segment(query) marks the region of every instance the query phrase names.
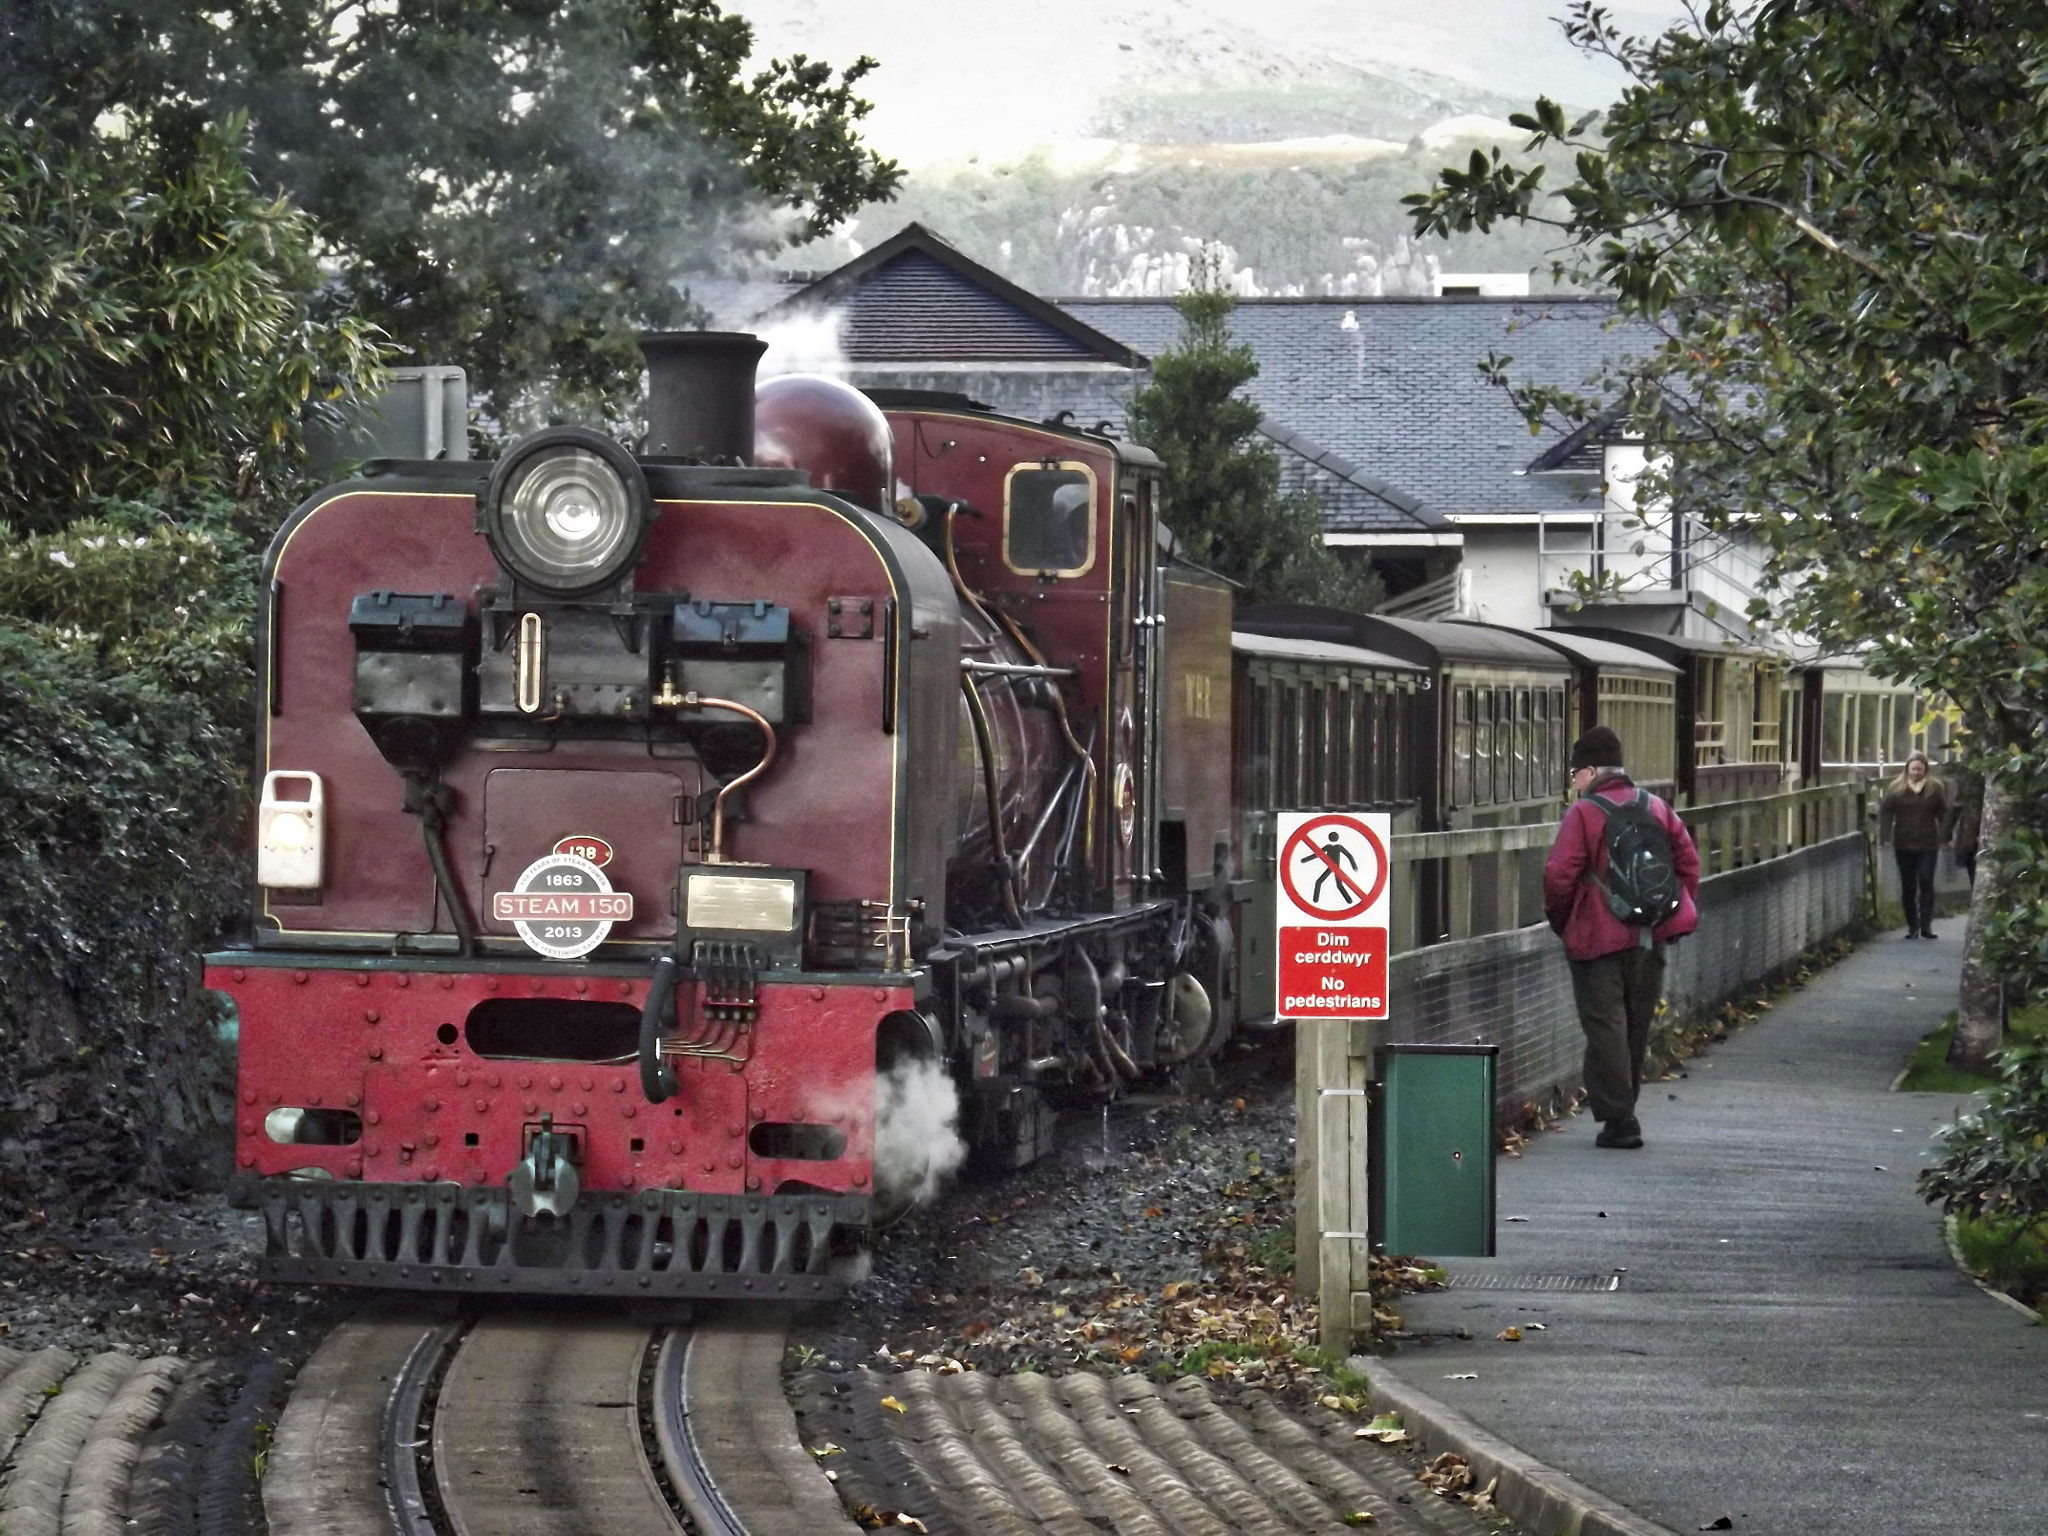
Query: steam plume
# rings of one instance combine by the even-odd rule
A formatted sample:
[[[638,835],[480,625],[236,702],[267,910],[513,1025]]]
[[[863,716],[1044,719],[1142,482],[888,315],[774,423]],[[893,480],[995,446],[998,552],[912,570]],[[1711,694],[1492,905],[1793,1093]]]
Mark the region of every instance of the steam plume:
[[[907,1056],[876,1080],[875,1182],[879,1192],[913,1205],[927,1203],[964,1160],[967,1150],[958,1133],[959,1098],[953,1079],[942,1064],[926,1058]]]

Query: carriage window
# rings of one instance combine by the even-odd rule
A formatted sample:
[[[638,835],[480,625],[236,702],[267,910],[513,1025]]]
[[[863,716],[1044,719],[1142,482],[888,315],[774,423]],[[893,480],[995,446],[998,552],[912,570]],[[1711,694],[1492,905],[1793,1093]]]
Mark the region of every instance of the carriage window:
[[[1093,565],[1096,527],[1094,474],[1087,466],[1076,463],[1018,465],[1010,471],[1005,484],[1004,559],[1011,571],[1072,576],[1083,574]]]
[[[1355,701],[1359,690],[1355,679],[1347,679],[1347,686],[1332,691],[1332,734],[1338,749],[1336,760],[1333,764],[1330,787],[1330,801],[1336,805],[1350,805],[1355,800],[1355,766],[1357,743],[1354,729]]]
[[[1319,682],[1305,687],[1304,708],[1304,788],[1301,803],[1304,808],[1318,808],[1326,802],[1325,790],[1329,761],[1327,685]]]
[[[1568,792],[1570,773],[1568,761],[1568,743],[1570,736],[1568,722],[1566,690],[1560,687],[1550,690],[1551,710],[1545,773],[1546,795],[1561,795]]]
[[[1451,746],[1451,803],[1456,806],[1470,805],[1473,801],[1474,767],[1477,755],[1477,728],[1474,693],[1470,685],[1460,685],[1455,689]]]
[[[1358,755],[1362,761],[1362,786],[1357,798],[1369,805],[1394,799],[1393,776],[1386,771],[1386,711],[1393,701],[1383,680],[1375,677],[1372,689],[1364,701],[1366,712],[1358,741]]]
[[[1494,690],[1496,721],[1494,744],[1494,799],[1501,803],[1511,802],[1515,798],[1513,781],[1514,739],[1514,689],[1503,687]]]
[[[1416,721],[1419,708],[1418,696],[1414,688],[1404,688],[1398,697],[1389,701],[1392,712],[1388,734],[1388,748],[1395,799],[1412,800],[1418,798],[1420,773],[1417,761]]]
[[[1377,689],[1370,682],[1362,681],[1353,688],[1351,696],[1353,756],[1350,800],[1353,805],[1371,803],[1376,797],[1374,770],[1374,724],[1378,695]]]
[[[1274,753],[1275,790],[1273,803],[1278,810],[1295,807],[1298,772],[1298,690],[1290,682],[1276,681],[1276,723]]]
[[[1822,759],[1824,763],[1840,763],[1848,761],[1845,755],[1845,697],[1839,693],[1824,693],[1822,700]]]
[[[1251,682],[1248,707],[1249,721],[1248,741],[1249,761],[1246,774],[1251,805],[1258,809],[1273,809],[1271,690],[1264,680]]]
[[[1518,687],[1515,692],[1516,730],[1516,751],[1514,799],[1525,800],[1532,796],[1532,777],[1535,754],[1533,734],[1531,692],[1527,687]]]
[[[1903,763],[1913,750],[1914,696],[1906,693],[1896,693],[1891,696],[1892,712],[1891,761]]]
[[[1862,763],[1878,763],[1883,761],[1883,737],[1880,728],[1881,697],[1874,693],[1864,693],[1857,701],[1856,735],[1853,747],[1852,761]]]
[[[1532,797],[1544,797],[1550,793],[1551,767],[1555,760],[1551,752],[1550,701],[1555,690],[1537,689],[1533,696],[1532,751],[1530,793]]]
[[[1473,804],[1490,804],[1495,798],[1493,778],[1495,705],[1493,689],[1488,688],[1476,689],[1475,700],[1477,714],[1474,736]]]
[[[1723,690],[1723,664],[1720,658],[1701,658],[1695,662],[1695,763],[1701,767],[1727,762],[1727,728]]]

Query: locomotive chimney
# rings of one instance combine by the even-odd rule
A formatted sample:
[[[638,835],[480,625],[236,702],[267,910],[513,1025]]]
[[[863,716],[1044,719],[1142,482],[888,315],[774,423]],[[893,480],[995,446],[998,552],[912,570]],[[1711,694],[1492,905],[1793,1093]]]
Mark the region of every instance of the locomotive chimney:
[[[689,458],[724,463],[752,463],[754,451],[756,367],[768,344],[752,334],[727,332],[689,331],[643,334],[639,341],[649,369],[648,435],[643,453],[651,457]]]

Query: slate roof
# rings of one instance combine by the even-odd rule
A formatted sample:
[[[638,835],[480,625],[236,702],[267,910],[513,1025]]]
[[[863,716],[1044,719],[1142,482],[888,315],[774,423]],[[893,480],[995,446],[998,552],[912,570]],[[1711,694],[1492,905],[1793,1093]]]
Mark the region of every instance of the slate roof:
[[[1585,510],[1598,501],[1598,474],[1520,474],[1562,438],[1552,430],[1535,437],[1504,391],[1482,378],[1478,364],[1490,354],[1510,356],[1509,377],[1579,388],[1609,360],[1648,350],[1654,341],[1646,330],[1610,328],[1612,305],[1597,298],[1458,298],[1242,299],[1230,319],[1234,336],[1252,347],[1262,370],[1246,391],[1275,422],[1420,504],[1429,523],[1458,514],[1521,514]],[[1169,299],[1076,299],[1059,301],[1068,312],[1147,355],[1172,346],[1181,325]],[[1327,529],[1415,526],[1413,515],[1385,516],[1361,505],[1331,507]]]
[[[842,313],[840,344],[847,359],[856,365],[904,362],[1107,363],[1126,368],[1145,368],[1147,358],[967,257],[913,221],[887,241],[768,308],[756,319],[765,324],[798,311],[832,308]]]

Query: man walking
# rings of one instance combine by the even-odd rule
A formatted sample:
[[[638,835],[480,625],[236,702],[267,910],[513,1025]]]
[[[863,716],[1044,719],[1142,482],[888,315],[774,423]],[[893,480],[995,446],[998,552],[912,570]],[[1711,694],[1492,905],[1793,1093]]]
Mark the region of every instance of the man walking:
[[[1592,1112],[1603,1124],[1596,1146],[1632,1150],[1644,1144],[1635,1109],[1651,1025],[1662,995],[1666,944],[1696,930],[1700,859],[1684,823],[1663,800],[1636,787],[1623,768],[1620,738],[1606,725],[1596,725],[1575,742],[1570,759],[1575,799],[1562,820],[1545,868],[1545,907],[1552,926],[1564,939],[1586,1046],[1582,1076]]]

